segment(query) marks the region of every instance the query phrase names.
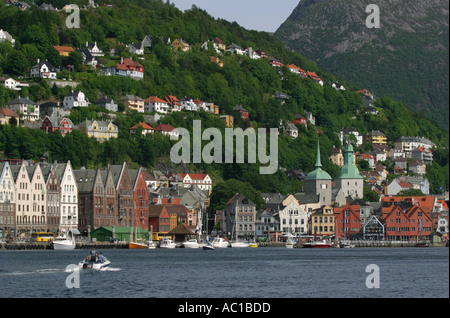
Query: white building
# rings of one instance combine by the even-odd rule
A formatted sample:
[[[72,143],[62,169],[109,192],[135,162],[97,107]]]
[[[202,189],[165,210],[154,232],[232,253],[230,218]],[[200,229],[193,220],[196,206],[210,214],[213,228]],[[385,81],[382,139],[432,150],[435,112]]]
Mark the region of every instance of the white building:
[[[167,114],[169,109],[169,105],[167,101],[161,99],[155,96],[151,96],[144,100],[144,112],[150,113],[153,112]]]
[[[60,182],[61,190],[61,205],[60,231],[67,231],[71,228],[76,230],[78,227],[78,189],[73,169],[69,160],[67,163],[56,164],[56,171]]]
[[[56,79],[56,78],[58,71],[52,64],[47,61],[41,61],[37,58],[37,62],[30,70],[30,77],[39,77],[43,78]]]
[[[285,205],[283,209],[279,211],[280,225],[280,229],[284,235],[288,233],[303,235],[307,234],[308,230],[308,213],[303,209],[295,198],[291,198],[290,202],[286,205]],[[286,199],[284,202],[290,201]]]
[[[2,42],[9,41],[14,48],[15,43],[15,39],[13,39],[11,35],[6,31],[2,29],[0,29],[0,42]]]
[[[414,149],[420,147],[422,147],[428,149],[432,148],[436,146],[432,141],[426,138],[422,137],[416,137],[401,137],[395,141],[394,146],[396,148],[401,149],[406,152],[410,152]]]
[[[6,228],[8,228],[10,236],[14,236],[15,214],[16,192],[15,181],[9,163],[5,162],[6,163],[0,163],[0,240],[4,240],[7,234]]]
[[[179,175],[183,178],[183,186],[186,188],[191,187],[195,185],[201,190],[212,190],[212,181],[208,174],[183,174],[185,173]]]
[[[2,83],[5,87],[6,88],[18,91],[20,91],[22,87],[27,87],[30,85],[27,83],[23,83],[12,78],[0,78],[0,83]]]
[[[63,102],[64,109],[71,109],[74,107],[88,107],[89,105],[89,99],[87,98],[83,92],[79,91],[75,92],[72,89],[72,92],[65,96]]]

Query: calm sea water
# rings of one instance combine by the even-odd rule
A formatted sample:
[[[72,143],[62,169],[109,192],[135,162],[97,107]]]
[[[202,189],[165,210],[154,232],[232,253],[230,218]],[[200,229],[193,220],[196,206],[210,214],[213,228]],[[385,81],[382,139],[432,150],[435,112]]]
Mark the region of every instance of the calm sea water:
[[[367,248],[339,249],[229,248],[205,252],[201,249],[103,250],[103,254],[111,260],[111,267],[106,271],[79,271],[79,288],[67,288],[66,279],[73,273],[67,270],[67,265],[76,264],[88,254],[89,250],[59,251],[48,250],[30,251],[0,251],[0,297],[63,298],[79,297],[94,298],[148,298],[337,298],[449,298],[449,248]],[[365,279],[374,272],[365,272],[369,264],[375,264],[379,270],[379,288],[367,288]]]

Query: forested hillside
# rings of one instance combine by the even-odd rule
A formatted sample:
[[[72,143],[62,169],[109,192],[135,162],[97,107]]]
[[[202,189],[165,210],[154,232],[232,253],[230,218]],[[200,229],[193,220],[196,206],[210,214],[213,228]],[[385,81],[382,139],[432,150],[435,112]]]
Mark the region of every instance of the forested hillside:
[[[30,68],[37,59],[48,59],[53,65],[63,70],[57,76],[80,81],[79,88],[94,102],[102,94],[117,99],[127,93],[142,97],[174,95],[180,97],[187,96],[220,105],[220,114],[235,115],[237,127],[280,127],[279,148],[279,166],[287,169],[301,169],[307,172],[313,170],[317,140],[319,134],[323,168],[334,178],[340,168],[326,159],[331,155],[333,145],[339,146],[340,142],[336,134],[343,127],[355,127],[362,135],[374,130],[383,130],[391,144],[400,136],[421,136],[431,139],[439,148],[447,147],[447,156],[436,166],[435,175],[441,177],[448,169],[448,134],[420,114],[411,111],[401,103],[387,97],[380,97],[375,102],[379,115],[364,114],[361,95],[355,91],[365,87],[355,87],[323,71],[307,59],[284,48],[283,44],[267,33],[246,30],[235,23],[213,18],[204,11],[194,7],[185,13],[162,1],[152,0],[114,0],[114,7],[99,7],[81,11],[81,26],[78,30],[65,28],[66,11],[43,11],[33,7],[23,11],[0,4],[0,26],[17,40],[14,47],[5,42],[0,44],[0,76],[24,77],[31,85],[19,92],[38,102],[54,96],[60,100],[70,92],[70,87],[50,87],[45,80],[28,78]],[[47,134],[38,130],[8,126],[0,126],[0,149],[5,157],[39,159],[46,151],[50,160],[66,161],[70,159],[75,168],[121,163],[124,159],[135,166],[172,168],[180,172],[202,170],[208,172],[216,181],[235,179],[261,192],[296,192],[302,190],[302,182],[290,182],[281,169],[273,175],[259,175],[258,164],[204,164],[173,166],[168,156],[173,141],[160,135],[130,137],[129,128],[145,119],[141,113],[129,112],[117,113],[114,122],[119,128],[119,138],[100,143],[77,131],[63,137],[57,132]],[[87,68],[77,54],[61,58],[52,45],[64,45],[80,48],[94,41],[108,54],[100,60],[104,66],[116,63],[121,57],[109,57],[108,51],[120,43],[140,42],[147,34],[155,37],[153,47],[144,54],[143,59],[126,51],[121,52],[122,57],[130,57],[144,66],[144,80],[140,81],[128,78],[98,75],[98,70]],[[303,69],[317,73],[325,83],[323,87],[310,79],[290,72],[286,67],[274,68],[265,60],[256,60],[228,52],[219,55],[210,45],[208,49],[200,49],[203,42],[219,37],[227,45],[234,43],[244,48],[260,49],[285,64],[294,64]],[[225,130],[225,125],[219,117],[205,112],[189,112],[183,111],[163,118],[160,122],[191,129],[193,119],[202,119],[202,128],[215,127]],[[316,117],[316,125],[299,126],[299,137],[295,139],[285,135],[280,124],[292,121],[295,114],[304,115],[307,110]],[[70,117],[76,124],[85,119],[104,118],[105,109],[89,108],[75,110]],[[167,43],[169,39],[181,38],[191,44],[191,52],[174,51]],[[250,122],[242,121],[232,110],[235,105],[241,105],[250,111]],[[20,93],[0,87],[0,107]],[[326,83],[338,81],[347,89],[340,92]],[[223,69],[210,60],[210,56],[219,56],[224,63]],[[291,96],[284,103],[275,97],[279,91]],[[436,181],[434,186],[437,190],[443,181],[448,188],[448,179]],[[47,1],[60,9],[65,1]],[[83,6],[88,1],[70,1]],[[75,65],[70,73],[66,65]]]
[[[364,86],[378,95],[384,94],[401,101],[411,109],[421,111],[425,116],[434,120],[443,128],[448,131],[449,105],[449,0],[421,0],[399,1],[382,0],[375,2],[368,0],[302,0],[289,17],[275,33],[275,37],[281,40],[290,48],[316,62],[321,68],[355,84]],[[366,27],[366,19],[370,13],[366,13],[366,7],[373,3],[378,6],[380,14],[380,29],[371,29]]]

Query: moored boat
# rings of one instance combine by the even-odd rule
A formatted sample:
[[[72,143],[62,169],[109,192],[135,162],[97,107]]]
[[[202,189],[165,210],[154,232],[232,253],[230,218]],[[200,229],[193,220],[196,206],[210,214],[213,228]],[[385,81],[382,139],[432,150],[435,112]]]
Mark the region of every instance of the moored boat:
[[[147,244],[146,244],[142,242],[129,242],[128,246],[129,246],[130,249],[146,249],[148,248]]]
[[[220,237],[218,237],[213,240],[212,244],[214,248],[225,248],[229,247],[229,243],[227,239]]]
[[[69,230],[70,236],[67,236],[64,232],[61,236],[56,237],[52,243],[54,251],[55,250],[74,250],[76,246],[75,237],[74,239],[73,232]]]
[[[333,242],[325,240],[318,240],[320,241],[315,241],[307,242],[303,243],[302,246],[304,248],[330,248],[334,246]]]
[[[198,241],[195,239],[191,239],[187,241],[186,241],[183,242],[182,245],[184,248],[198,248],[200,247]]]
[[[152,241],[148,241],[146,242],[147,248],[148,249],[154,249],[158,246],[157,245],[155,242]]]
[[[254,243],[249,243],[249,247],[253,248],[257,248],[258,246],[258,244],[253,242]]]
[[[245,241],[241,241],[237,242],[233,242],[231,243],[231,247],[236,248],[244,248],[249,247],[249,243],[248,243]]]
[[[160,238],[160,242],[159,247],[161,248],[165,248],[169,249],[176,248],[176,243],[174,242],[170,239],[166,237],[165,237],[161,239]]]

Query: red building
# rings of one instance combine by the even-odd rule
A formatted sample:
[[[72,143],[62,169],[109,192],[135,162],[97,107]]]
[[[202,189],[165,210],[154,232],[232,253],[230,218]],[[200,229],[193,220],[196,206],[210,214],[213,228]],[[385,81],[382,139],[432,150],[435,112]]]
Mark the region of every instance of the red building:
[[[433,223],[432,221],[431,214],[418,205],[411,205],[407,206],[399,204],[395,204],[388,207],[383,208],[380,220],[385,225],[386,239],[390,240],[407,241],[411,241],[426,240],[432,232]]]
[[[70,119],[65,117],[60,118],[54,117],[46,116],[41,126],[41,130],[45,132],[53,132],[57,130],[59,130],[62,136],[64,136],[68,133],[72,132],[74,125]]]
[[[299,124],[303,124],[303,125],[307,126],[307,119],[304,117],[298,114],[295,114],[294,117],[295,118],[293,122],[292,120],[292,124],[296,125]]]
[[[153,232],[157,232],[168,233],[170,230],[170,216],[167,210],[165,205],[150,205],[149,208],[149,218],[148,216],[149,224],[149,228],[152,227],[153,231]]]
[[[248,110],[247,110],[241,106],[239,105],[238,105],[233,108],[233,111],[238,111],[240,114],[242,119],[246,121],[249,119],[249,114]]]
[[[334,208],[335,226],[335,237],[341,239],[343,238],[348,239],[353,235],[359,234],[361,230],[360,205],[351,205],[347,203],[344,207],[338,207]]]
[[[145,180],[142,168],[137,169],[130,169],[129,172],[130,179],[133,190],[133,201],[134,207],[133,226],[142,228],[150,230],[149,221],[149,212],[148,189]]]

